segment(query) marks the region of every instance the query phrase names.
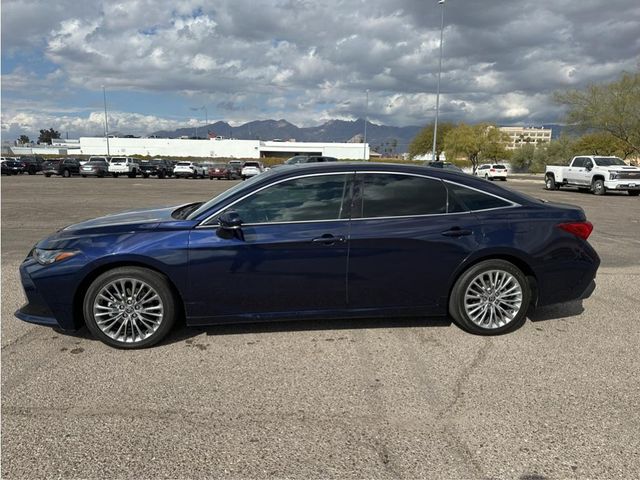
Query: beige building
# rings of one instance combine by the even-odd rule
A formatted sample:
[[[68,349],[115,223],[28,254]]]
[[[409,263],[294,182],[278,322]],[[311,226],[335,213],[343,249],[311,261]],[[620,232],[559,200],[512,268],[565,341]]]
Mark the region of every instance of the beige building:
[[[535,146],[541,143],[547,143],[551,141],[552,130],[541,127],[531,127],[509,126],[504,127],[498,127],[501,131],[509,135],[510,141],[506,148],[509,150],[513,150],[527,144],[531,144]]]

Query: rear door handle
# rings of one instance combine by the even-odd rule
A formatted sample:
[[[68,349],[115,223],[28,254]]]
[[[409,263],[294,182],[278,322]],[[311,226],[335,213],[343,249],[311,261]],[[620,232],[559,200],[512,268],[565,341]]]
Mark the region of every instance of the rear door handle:
[[[336,243],[342,243],[346,240],[344,236],[335,236],[331,234],[324,234],[324,235],[311,239],[312,243],[319,243],[327,245],[332,245]]]
[[[463,229],[459,227],[452,227],[450,230],[444,231],[440,233],[444,236],[453,237],[458,237],[471,235],[473,233],[472,230],[467,229]]]

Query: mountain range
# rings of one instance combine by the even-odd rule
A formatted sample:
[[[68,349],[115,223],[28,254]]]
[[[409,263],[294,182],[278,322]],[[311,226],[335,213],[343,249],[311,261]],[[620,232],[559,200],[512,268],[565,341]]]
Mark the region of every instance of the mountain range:
[[[252,121],[239,126],[233,127],[227,122],[221,121],[198,127],[197,136],[206,137],[207,133],[225,138],[271,140],[277,139],[284,140],[293,139],[304,142],[339,142],[360,141],[364,128],[364,120],[360,119],[352,121],[336,120],[331,120],[321,125],[312,127],[299,127],[285,120],[266,120]],[[422,127],[418,126],[395,127],[375,124],[367,121],[367,141],[372,148],[379,147],[381,152],[386,148],[398,153],[406,152],[409,144]],[[152,135],[163,138],[177,138],[183,136],[196,136],[196,130],[193,126],[170,131],[156,131]]]
[[[221,121],[197,127],[181,128],[171,131],[157,131],[151,135],[163,138],[178,138],[182,136],[194,136],[207,137],[207,134],[229,138],[258,140],[292,140],[304,142],[361,142],[364,128],[364,118],[351,121],[339,120],[330,120],[321,125],[312,127],[299,127],[283,119],[278,120],[263,120],[253,121],[234,127],[225,121]],[[379,125],[367,121],[367,141],[372,148],[382,153],[403,153],[407,151],[410,143],[423,126],[411,126],[399,127]],[[558,138],[564,126],[555,124],[550,124],[543,127],[552,129],[552,138]]]

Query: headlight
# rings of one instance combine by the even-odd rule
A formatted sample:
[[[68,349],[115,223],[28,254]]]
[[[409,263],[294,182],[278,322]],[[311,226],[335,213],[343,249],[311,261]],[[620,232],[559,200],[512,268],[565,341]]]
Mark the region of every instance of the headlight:
[[[614,180],[617,179],[618,175],[618,173],[616,172],[610,172],[609,174],[610,180]]]
[[[32,255],[35,260],[42,265],[46,265],[61,261],[74,256],[80,252],[76,251],[56,250],[49,250],[34,248]]]

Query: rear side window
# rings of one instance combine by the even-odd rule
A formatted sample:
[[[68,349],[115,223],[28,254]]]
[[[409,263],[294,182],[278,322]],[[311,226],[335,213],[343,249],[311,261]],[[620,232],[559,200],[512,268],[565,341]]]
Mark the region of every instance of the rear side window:
[[[448,191],[448,212],[452,213],[470,211],[484,210],[512,206],[509,202],[500,198],[484,193],[480,191],[468,188],[454,183],[446,182],[446,187]]]
[[[358,208],[359,212],[354,212],[354,217],[369,218],[424,215],[446,213],[447,190],[441,181],[424,177],[398,174],[370,174],[360,173],[357,184],[360,191],[361,202]]]

